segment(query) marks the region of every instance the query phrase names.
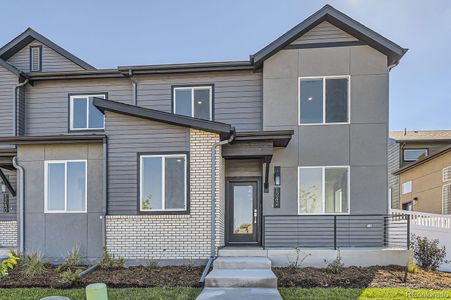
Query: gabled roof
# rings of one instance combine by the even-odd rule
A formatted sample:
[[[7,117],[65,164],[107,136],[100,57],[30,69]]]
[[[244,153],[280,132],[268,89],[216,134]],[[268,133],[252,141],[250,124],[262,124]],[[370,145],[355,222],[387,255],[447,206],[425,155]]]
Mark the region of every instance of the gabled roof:
[[[99,98],[93,98],[93,104],[102,111],[109,111],[129,115],[135,117],[156,121],[174,125],[197,129],[220,134],[222,140],[229,137],[232,131],[234,130],[232,126],[228,124],[212,121],[189,117],[141,107],[122,103],[110,100],[107,100]]]
[[[403,48],[353,19],[329,5],[325,5],[324,7],[300,23],[271,43],[253,55],[251,55],[251,59],[257,68],[261,66],[265,60],[322,22],[326,21],[332,24],[370,46],[388,56],[388,65],[397,64],[401,58],[408,50]]]
[[[0,66],[6,69],[15,75],[19,77],[26,78],[28,77],[21,71],[12,65],[0,58]]]
[[[393,172],[394,175],[398,175],[405,172],[418,166],[434,159],[447,153],[451,152],[451,145],[449,145],[442,148],[436,152],[430,155],[422,157],[411,163]]]
[[[56,44],[37,32],[30,28],[27,28],[24,32],[15,38],[0,49],[0,57],[5,60],[7,60],[27,45],[34,40],[36,40],[50,48],[61,55],[65,57],[74,63],[87,70],[95,70],[95,68],[87,63]]]

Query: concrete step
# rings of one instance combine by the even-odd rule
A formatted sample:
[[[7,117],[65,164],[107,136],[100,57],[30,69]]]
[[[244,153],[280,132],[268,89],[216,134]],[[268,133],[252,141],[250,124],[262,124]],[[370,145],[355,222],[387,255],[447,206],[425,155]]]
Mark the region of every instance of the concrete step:
[[[260,247],[227,247],[225,248],[219,249],[218,254],[218,256],[223,257],[221,256],[230,257],[241,257],[245,256],[256,257],[267,257],[267,251]]]
[[[269,269],[214,269],[205,277],[205,287],[241,287],[264,288],[277,288],[277,278],[273,272]]]
[[[277,289],[273,288],[205,288],[202,292],[195,300],[238,300],[242,299],[251,300],[282,300],[281,296]]]
[[[214,262],[214,269],[271,269],[271,261],[266,257],[249,257],[243,256],[245,257],[218,257]]]

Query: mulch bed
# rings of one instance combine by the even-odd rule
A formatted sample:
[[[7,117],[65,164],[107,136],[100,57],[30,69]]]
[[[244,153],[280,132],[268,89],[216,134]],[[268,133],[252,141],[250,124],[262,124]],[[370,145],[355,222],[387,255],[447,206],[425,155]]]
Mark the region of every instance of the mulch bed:
[[[352,267],[344,268],[342,272],[338,274],[333,274],[325,269],[313,268],[272,268],[278,279],[278,283],[279,287],[292,287],[309,288],[318,287],[323,288],[327,287],[356,288],[365,288],[369,287],[380,288],[388,287],[393,288],[434,289],[451,289],[451,273],[436,272],[417,269],[416,273],[408,273],[406,282],[404,282],[405,271],[405,267],[395,266],[375,266],[373,267]]]
[[[125,268],[118,268],[106,270],[102,269],[97,269],[77,280],[77,282],[70,286],[63,284],[58,281],[60,274],[56,270],[56,266],[52,265],[46,265],[46,269],[42,274],[32,277],[26,276],[17,268],[9,272],[8,276],[0,281],[0,288],[22,288],[31,287],[54,288],[74,288],[87,286],[88,284],[101,282],[107,284],[108,287],[122,288],[133,287],[200,287],[198,282],[200,278],[204,268],[187,266],[177,267],[145,267],[141,266]],[[87,267],[79,267],[84,269]]]

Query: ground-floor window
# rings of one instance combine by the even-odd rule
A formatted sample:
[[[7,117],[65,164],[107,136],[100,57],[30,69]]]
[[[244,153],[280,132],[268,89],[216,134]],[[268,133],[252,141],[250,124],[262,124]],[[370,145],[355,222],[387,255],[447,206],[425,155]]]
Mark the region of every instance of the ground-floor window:
[[[81,213],[86,212],[87,202],[87,164],[86,160],[71,160],[59,161],[45,161],[45,212],[50,213]]]
[[[349,213],[349,166],[317,166],[313,167],[298,167],[298,214],[316,214],[339,213]]]
[[[140,192],[139,196],[140,206],[140,211],[145,212],[178,212],[187,210],[187,154],[158,154],[154,155],[140,155]]]

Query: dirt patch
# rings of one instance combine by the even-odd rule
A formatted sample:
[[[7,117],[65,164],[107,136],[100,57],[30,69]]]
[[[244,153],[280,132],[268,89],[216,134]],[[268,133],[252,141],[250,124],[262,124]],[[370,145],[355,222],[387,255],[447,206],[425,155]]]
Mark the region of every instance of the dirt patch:
[[[395,266],[388,266],[384,267],[376,266],[374,267],[352,267],[344,268],[342,272],[338,274],[329,273],[326,269],[312,268],[273,268],[274,273],[277,275],[279,287],[300,287],[304,288],[323,287],[362,288],[373,287],[382,288],[386,287],[395,288],[399,288],[403,287],[407,288],[438,289],[451,289],[451,273],[436,272],[419,270],[415,273],[408,273],[406,282],[404,282],[405,271],[405,267]]]
[[[59,282],[60,273],[58,273],[55,265],[46,265],[46,269],[42,274],[31,277],[25,275],[17,268],[9,272],[8,276],[0,281],[0,288],[42,287],[43,288],[69,288],[84,287],[92,283],[104,282],[109,287],[125,288],[126,287],[200,287],[198,282],[204,268],[187,266],[177,267],[145,267],[141,266],[125,268],[119,268],[107,270],[97,269],[76,281],[73,285],[68,286]],[[79,267],[84,269],[87,267]]]

